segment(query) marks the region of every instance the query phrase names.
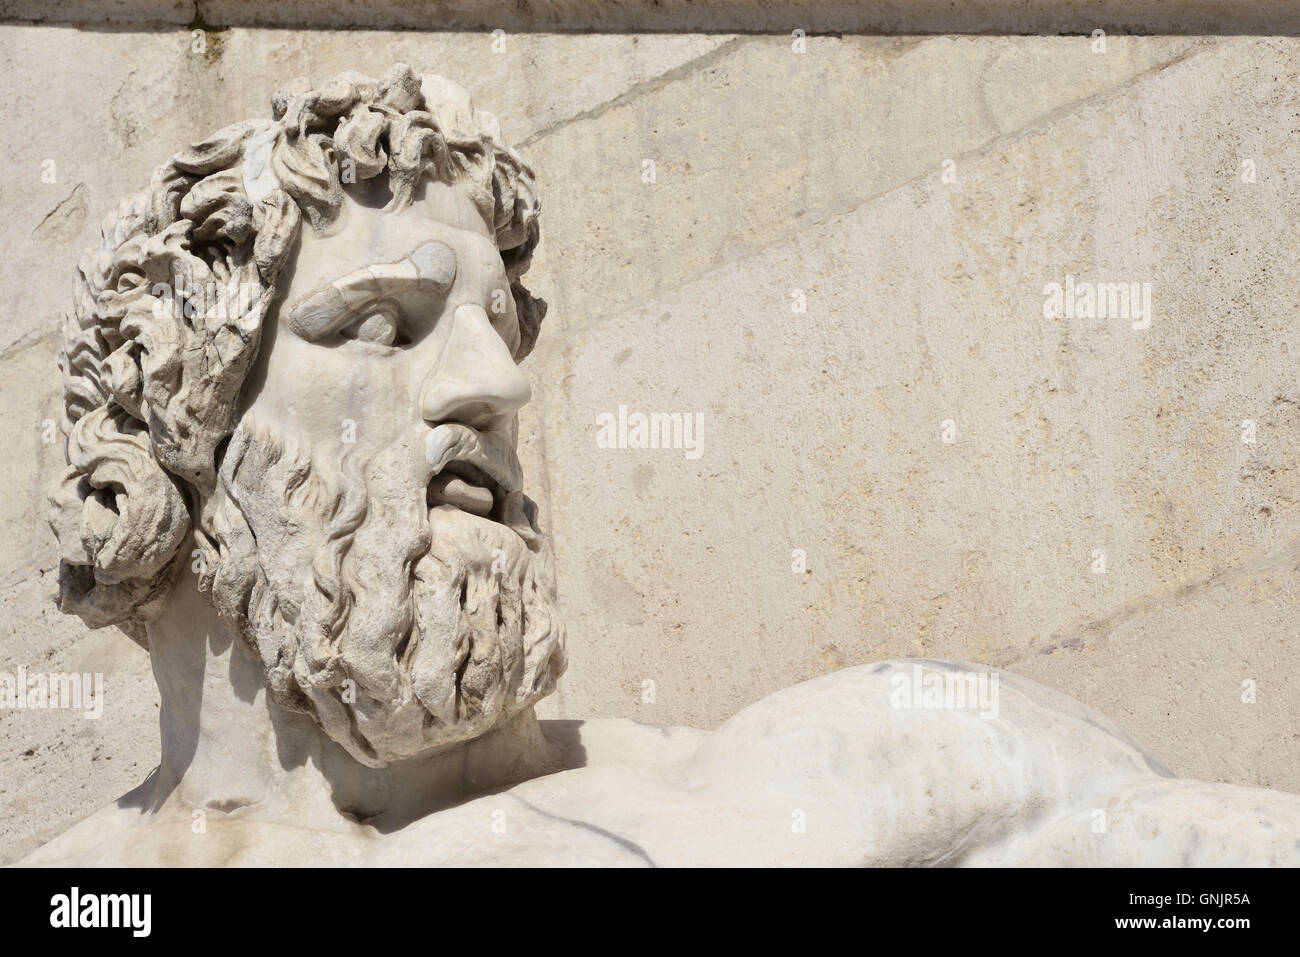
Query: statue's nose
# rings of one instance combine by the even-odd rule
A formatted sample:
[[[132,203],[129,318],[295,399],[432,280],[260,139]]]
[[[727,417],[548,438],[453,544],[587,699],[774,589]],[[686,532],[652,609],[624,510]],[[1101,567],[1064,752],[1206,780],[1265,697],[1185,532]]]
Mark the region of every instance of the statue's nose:
[[[531,398],[531,389],[527,378],[518,368],[505,342],[493,328],[485,310],[478,304],[461,304],[451,316],[452,327],[444,346],[424,386],[421,398],[421,412],[426,421],[434,424],[455,421],[483,430],[498,428]]]

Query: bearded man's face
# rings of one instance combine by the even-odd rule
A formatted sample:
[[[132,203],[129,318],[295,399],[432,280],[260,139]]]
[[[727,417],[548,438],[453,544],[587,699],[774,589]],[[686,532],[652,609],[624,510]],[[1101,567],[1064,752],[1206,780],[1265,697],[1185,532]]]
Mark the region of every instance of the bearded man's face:
[[[530,397],[529,383],[511,358],[521,337],[509,280],[488,225],[460,186],[429,181],[410,206],[394,213],[352,195],[327,236],[304,229],[293,272],[284,279],[278,310],[267,321],[258,363],[244,389],[241,420],[223,455],[218,493],[205,505],[201,524],[222,554],[211,597],[219,610],[238,624],[264,664],[272,694],[282,705],[312,714],[328,734],[358,760],[372,766],[412,757],[482,735],[552,691],[565,663],[549,544],[539,532],[516,455],[517,411]]]

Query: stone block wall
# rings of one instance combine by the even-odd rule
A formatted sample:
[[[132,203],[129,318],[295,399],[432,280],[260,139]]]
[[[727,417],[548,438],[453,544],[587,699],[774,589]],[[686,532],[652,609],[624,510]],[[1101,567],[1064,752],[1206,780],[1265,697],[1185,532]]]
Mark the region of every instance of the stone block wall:
[[[107,708],[98,722],[64,711],[0,711],[0,862],[11,861],[143,779],[157,758],[157,700],[146,654],[114,630],[93,633],[52,607],[57,564],[43,497],[61,462],[46,423],[58,418],[57,329],[71,298],[72,268],[106,213],[173,151],[232,121],[265,114],[280,82],[406,62],[465,84],[539,171],[544,233],[529,285],[551,304],[541,343],[526,363],[536,398],[522,420],[524,467],[554,535],[572,664],[543,717],[617,716],[710,728],[763,695],[830,670],[889,657],[936,656],[1005,665],[1104,711],[1184,775],[1300,791],[1300,438],[1296,122],[1300,109],[1300,41],[1290,37],[1108,36],[1102,50],[1091,36],[808,34],[800,52],[789,31],[678,33],[443,32],[197,26],[175,21],[89,30],[89,22],[0,24],[5,270],[0,271],[0,477],[0,669],[104,672]],[[600,424],[621,413],[672,414],[700,423],[698,448],[608,448]],[[1051,314],[1051,286],[1134,283],[1152,305],[1120,315]]]

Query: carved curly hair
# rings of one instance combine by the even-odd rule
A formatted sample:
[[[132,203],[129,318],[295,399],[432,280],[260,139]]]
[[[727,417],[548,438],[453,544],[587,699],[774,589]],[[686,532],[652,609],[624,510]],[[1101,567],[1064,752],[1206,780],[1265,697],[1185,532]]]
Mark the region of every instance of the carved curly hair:
[[[167,593],[182,545],[215,487],[223,443],[232,433],[242,384],[258,352],[262,323],[276,300],[278,277],[294,253],[304,214],[314,230],[328,226],[342,207],[344,183],[363,182],[386,172],[392,210],[409,205],[422,176],[462,184],[494,231],[511,283],[523,336],[515,361],[530,352],[546,307],[520,284],[540,235],[533,171],[502,141],[495,116],[474,110],[464,89],[438,76],[421,76],[399,63],[381,81],[348,71],[315,90],[305,78],[289,83],[272,97],[273,119],[234,124],[178,154],[156,171],[147,190],[123,203],[104,221],[101,245],[81,258],[61,352],[67,468],[51,493],[50,522],[60,546],[59,607],[95,628],[115,623],[143,645],[145,623],[155,616]],[[198,290],[241,288],[244,308],[204,308],[188,301]]]

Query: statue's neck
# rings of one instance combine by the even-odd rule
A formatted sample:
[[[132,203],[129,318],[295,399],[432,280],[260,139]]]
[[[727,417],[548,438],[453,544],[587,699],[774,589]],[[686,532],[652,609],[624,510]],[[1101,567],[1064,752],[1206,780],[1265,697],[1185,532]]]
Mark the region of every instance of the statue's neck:
[[[387,830],[484,791],[558,770],[559,762],[546,742],[531,708],[497,731],[448,751],[375,769],[362,766],[326,736],[308,716],[284,710],[269,698],[261,666],[200,593],[195,576],[186,569],[161,616],[148,626],[151,660],[160,691],[161,761],[155,780],[154,809],[229,811],[260,820],[280,820],[314,828],[344,827],[357,819]]]

